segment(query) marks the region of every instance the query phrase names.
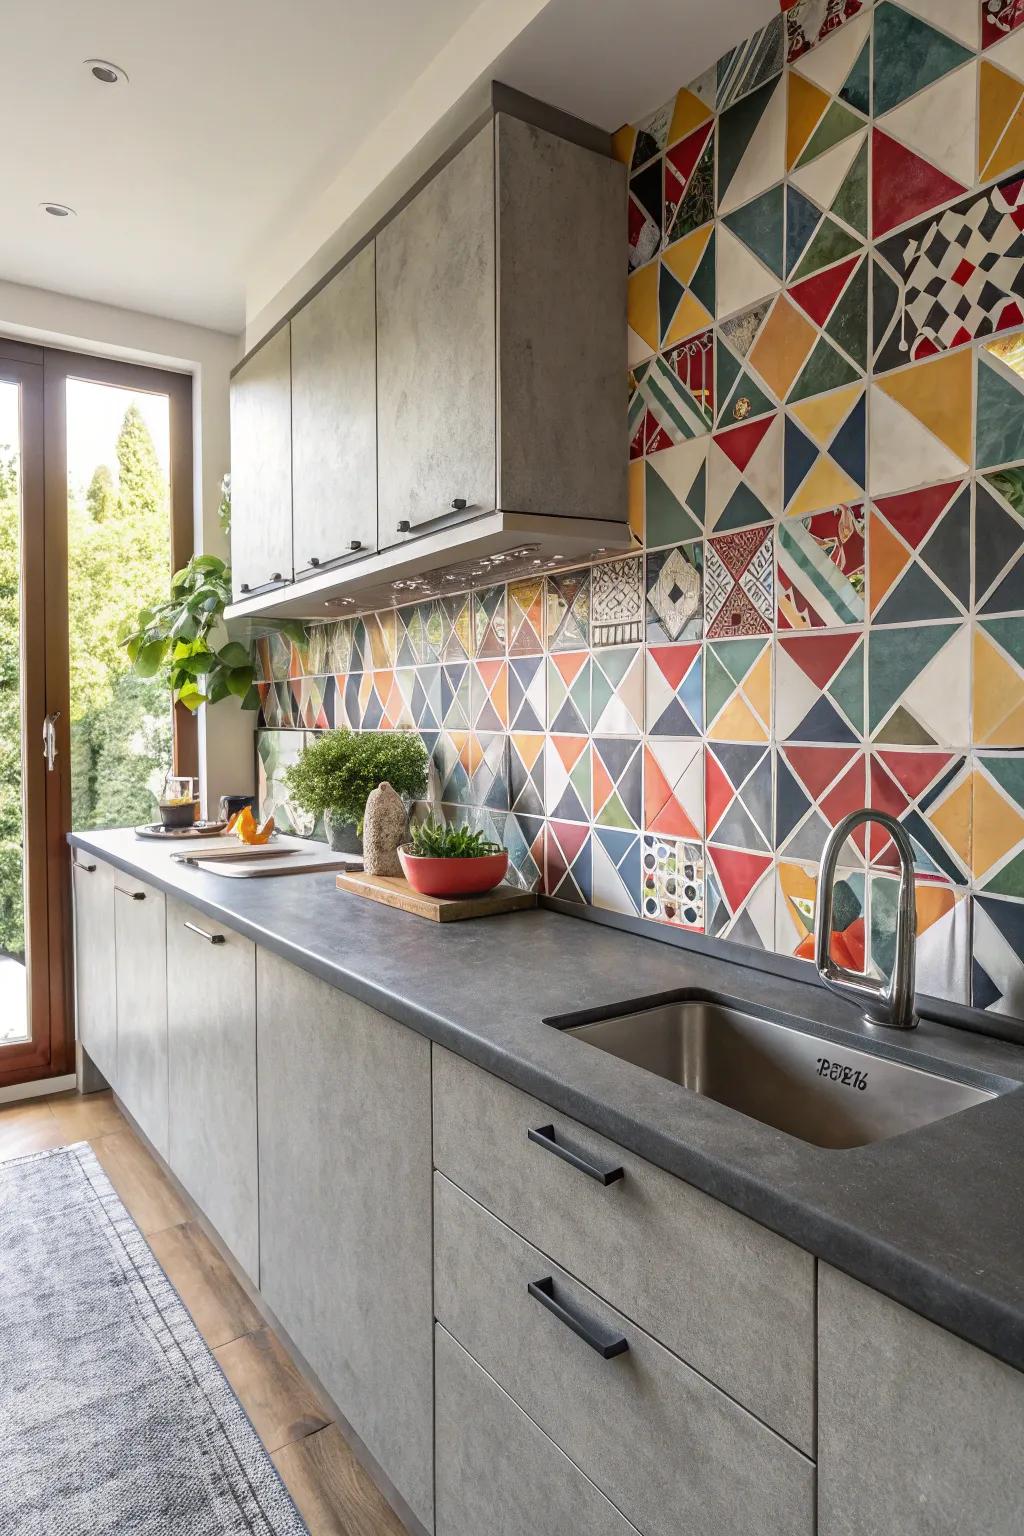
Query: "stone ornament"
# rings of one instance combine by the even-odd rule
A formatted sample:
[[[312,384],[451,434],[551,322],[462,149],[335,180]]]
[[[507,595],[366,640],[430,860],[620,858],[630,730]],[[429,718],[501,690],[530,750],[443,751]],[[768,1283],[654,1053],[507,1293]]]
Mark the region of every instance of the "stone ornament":
[[[406,834],[408,816],[404,800],[388,782],[382,782],[368,797],[364,814],[363,833],[363,859],[365,873],[374,876],[398,876],[402,873],[397,851]]]

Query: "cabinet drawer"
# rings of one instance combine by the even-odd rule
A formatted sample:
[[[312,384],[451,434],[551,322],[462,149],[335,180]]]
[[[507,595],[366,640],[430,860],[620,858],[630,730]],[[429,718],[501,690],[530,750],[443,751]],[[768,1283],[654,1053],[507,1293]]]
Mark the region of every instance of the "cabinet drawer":
[[[435,1339],[436,1429],[435,1536],[539,1536],[548,1532],[585,1532],[587,1536],[636,1536],[635,1528],[444,1330],[438,1326]]]
[[[435,1175],[435,1307],[438,1321],[645,1536],[679,1536],[680,1531],[713,1532],[718,1536],[811,1536],[814,1516],[814,1466],[804,1456],[445,1179]],[[572,1329],[576,1326],[607,1342],[625,1343],[625,1351],[606,1359]],[[541,1283],[549,1287],[554,1303],[565,1308],[570,1321],[559,1319],[527,1287]]]
[[[814,1261],[810,1255],[715,1200],[453,1054],[434,1047],[434,1164],[460,1187],[799,1448],[813,1453],[814,1377]],[[531,1142],[528,1133],[553,1128],[555,1145],[600,1168],[622,1168],[622,1177],[605,1186],[552,1151],[550,1137]]]
[[[117,1093],[130,1114],[162,1157],[168,1155],[168,1103],[165,897],[162,892],[119,870],[114,874],[117,1046]]]
[[[74,902],[76,980],[76,1019],[79,1040],[95,1066],[113,1088],[117,1086],[117,1035],[115,961],[114,871],[111,866],[75,848],[72,859]]]

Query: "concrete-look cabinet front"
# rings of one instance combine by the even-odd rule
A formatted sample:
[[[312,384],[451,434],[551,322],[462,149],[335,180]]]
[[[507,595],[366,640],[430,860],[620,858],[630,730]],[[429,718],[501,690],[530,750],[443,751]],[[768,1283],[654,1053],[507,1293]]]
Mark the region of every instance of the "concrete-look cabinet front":
[[[433,1422],[430,1045],[427,1040],[261,948],[257,968],[257,1044],[259,1071],[260,1288],[267,1303],[402,1497],[426,1526],[433,1524]]]
[[[233,380],[231,394],[232,533],[231,550],[233,593],[235,600],[270,584],[293,579],[291,440],[291,356],[290,327],[285,325],[257,352],[241,366]]]
[[[167,1008],[165,918],[166,899],[162,892],[116,870],[114,874],[114,904],[117,1040],[115,1090],[149,1141],[165,1159],[168,1153]]]
[[[172,898],[167,899],[167,930],[169,1163],[180,1181],[216,1229],[249,1277],[256,1283],[259,1270],[256,1073],[256,964],[254,943]]]
[[[72,869],[75,923],[76,995],[76,1015],[78,1038],[93,1063],[108,1082],[115,1082],[117,1067],[117,1038],[114,919],[114,872],[111,866],[91,856],[79,853],[74,859]]]

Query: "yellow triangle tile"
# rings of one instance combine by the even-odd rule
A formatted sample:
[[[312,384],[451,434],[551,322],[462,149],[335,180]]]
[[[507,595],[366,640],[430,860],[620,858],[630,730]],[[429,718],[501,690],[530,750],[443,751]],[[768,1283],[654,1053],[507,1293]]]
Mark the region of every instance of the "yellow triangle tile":
[[[830,95],[795,72],[790,72],[787,123],[786,167],[791,171],[809,141],[814,130],[830,103]]]
[[[627,297],[627,316],[629,326],[653,352],[657,350],[659,339],[658,308],[658,262],[651,262],[631,275],[628,282]]]
[[[767,645],[743,684],[743,692],[763,721],[767,722],[771,718],[772,696],[772,680],[771,647]]]
[[[545,738],[542,734],[529,734],[515,733],[513,738],[516,752],[528,770],[532,771],[543,751]]]
[[[966,349],[876,380],[876,387],[900,405],[965,464],[970,462],[972,446],[973,377],[973,351]]]
[[[713,318],[704,306],[689,292],[683,296],[671,323],[662,340],[662,345],[667,346],[680,342],[713,324]]]
[[[979,152],[979,176],[988,176],[987,166],[1010,120],[1024,95],[1024,86],[989,61],[983,60],[981,64],[980,89]]]
[[[1020,105],[1008,126],[1005,134],[984,172],[985,179],[1003,174],[1019,166],[1024,157],[1024,105]]]
[[[973,712],[973,739],[978,746],[1006,745],[1006,730],[1009,718],[1024,705],[1024,680],[1003,653],[982,630],[974,635],[973,664],[974,707]]]
[[[732,742],[759,742],[767,740],[767,734],[763,726],[757,719],[744,699],[738,694],[733,696],[729,703],[719,716],[708,734],[711,739]]]
[[[825,447],[834,434],[836,429],[845,418],[863,388],[859,383],[853,383],[831,394],[817,397],[799,403],[791,408],[794,415],[820,447]]]
[[[956,895],[951,889],[941,886],[919,883],[916,887],[917,936],[919,937],[954,908],[956,904]]]
[[[686,236],[669,247],[662,256],[663,262],[684,287],[689,286],[703,257],[714,229],[714,225],[709,225]]]
[[[965,865],[969,866],[971,854],[971,836],[973,793],[973,774],[955,787],[951,794],[928,817],[932,824]]]
[[[612,136],[612,146],[613,156],[628,167],[632,160],[637,137],[637,128],[632,125],[624,125]]]
[[[691,132],[710,118],[712,114],[707,105],[694,93],[685,87],[679,91],[676,98],[667,144],[671,146],[687,136]]]
[[[1011,748],[1017,751],[1024,746],[1024,704],[1018,704],[1006,717],[997,728],[992,731],[983,744],[995,747]]]
[[[1024,836],[1024,818],[998,791],[989,779],[981,772],[974,775],[972,869],[976,878],[980,878],[1011,850]]]
[[[796,496],[786,509],[788,516],[796,516],[827,508],[838,506],[863,496],[863,492],[849,476],[826,455],[822,455],[801,486]]]
[[[636,544],[642,544],[643,539],[645,508],[645,468],[643,459],[635,459],[630,462],[628,474],[628,525]]]

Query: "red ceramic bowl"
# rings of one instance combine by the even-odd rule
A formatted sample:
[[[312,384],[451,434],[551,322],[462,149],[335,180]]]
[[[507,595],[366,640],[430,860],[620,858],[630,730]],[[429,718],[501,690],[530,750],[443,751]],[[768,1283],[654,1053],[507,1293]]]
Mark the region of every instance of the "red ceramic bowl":
[[[508,869],[508,853],[504,850],[499,853],[472,858],[440,858],[417,856],[401,847],[399,854],[402,869],[411,887],[420,894],[444,898],[485,894],[503,881]]]

